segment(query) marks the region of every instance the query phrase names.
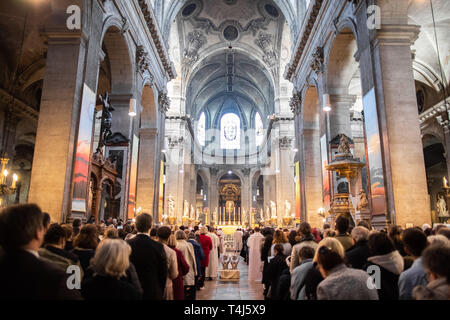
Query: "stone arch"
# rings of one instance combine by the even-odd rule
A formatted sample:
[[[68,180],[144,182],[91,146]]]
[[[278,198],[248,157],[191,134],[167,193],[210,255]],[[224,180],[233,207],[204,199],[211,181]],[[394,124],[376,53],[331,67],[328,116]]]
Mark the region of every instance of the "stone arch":
[[[100,45],[105,49],[104,53],[108,55],[111,71],[111,89],[114,94],[129,94],[133,92],[135,88],[136,79],[133,70],[135,70],[135,62],[132,58],[135,54],[134,46],[129,34],[122,31],[122,22],[117,17],[113,16],[105,20]]]

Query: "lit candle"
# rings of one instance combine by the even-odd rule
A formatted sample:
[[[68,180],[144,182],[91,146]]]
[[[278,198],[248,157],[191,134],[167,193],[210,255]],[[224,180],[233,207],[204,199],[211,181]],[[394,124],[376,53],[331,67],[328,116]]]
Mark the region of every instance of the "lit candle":
[[[444,188],[448,188],[448,183],[446,177],[443,177],[443,184]]]
[[[3,172],[4,177],[6,178],[8,175],[8,170],[5,169]]]
[[[16,187],[16,182],[18,181],[18,177],[17,174],[13,174],[13,178],[12,189],[15,189]]]

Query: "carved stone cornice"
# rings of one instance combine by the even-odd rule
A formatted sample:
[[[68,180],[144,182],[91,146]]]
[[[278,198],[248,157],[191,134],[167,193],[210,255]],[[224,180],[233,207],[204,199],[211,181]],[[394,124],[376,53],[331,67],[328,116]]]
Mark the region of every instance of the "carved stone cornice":
[[[170,100],[166,92],[164,91],[159,91],[158,96],[159,111],[164,114],[169,110],[170,104]]]
[[[290,149],[292,147],[292,143],[293,139],[294,138],[285,136],[279,139],[279,145],[281,149]]]
[[[169,81],[176,78],[176,73],[175,68],[163,43],[164,43],[158,27],[156,19],[151,9],[148,5],[146,0],[138,0],[138,2],[149,30],[154,43],[161,61],[165,70],[169,76]]]
[[[312,56],[311,63],[310,65],[312,69],[317,74],[318,74],[322,73],[323,69],[324,59],[324,52],[323,47],[317,46]]]
[[[183,137],[173,136],[168,136],[167,139],[169,148],[173,149],[174,148],[178,147],[184,140],[184,138]]]
[[[9,93],[3,89],[0,88],[0,100],[4,105],[8,105],[12,102],[12,107],[15,113],[18,113],[24,116],[33,120],[38,120],[39,114],[39,112],[30,106],[21,101],[16,98],[13,99],[13,98],[10,93]]]
[[[144,48],[144,46],[140,45],[138,45],[136,49],[136,71],[142,73],[144,73],[149,67],[149,62],[148,53]]]
[[[305,23],[300,36],[299,40],[295,46],[293,57],[291,61],[286,67],[285,76],[284,74],[285,79],[291,81],[292,78],[299,64],[301,58],[303,54],[306,44],[308,41],[316,21],[321,8],[324,1],[322,0],[315,0],[313,7],[309,14],[307,18],[307,22]]]
[[[450,98],[446,98],[448,99],[446,101],[442,101],[436,105],[426,110],[419,115],[419,123],[422,124],[428,120],[430,119],[437,118],[447,111],[446,104],[450,105]]]
[[[299,92],[295,92],[291,98],[289,103],[290,107],[291,110],[295,117],[296,116],[301,112],[302,99],[301,92],[297,91]]]

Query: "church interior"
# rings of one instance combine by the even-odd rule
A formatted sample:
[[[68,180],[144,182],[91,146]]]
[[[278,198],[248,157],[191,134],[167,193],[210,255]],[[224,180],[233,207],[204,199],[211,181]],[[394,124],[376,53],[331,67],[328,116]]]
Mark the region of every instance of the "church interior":
[[[303,221],[318,229],[340,217],[345,215],[353,226],[363,220],[378,230],[394,225],[404,228],[449,224],[450,180],[450,2],[446,0],[24,0],[4,0],[0,2],[0,65],[1,209],[16,204],[35,203],[57,223],[71,223],[76,219],[98,223],[113,219],[127,223],[148,212],[159,226],[213,226],[232,236],[238,228],[266,227],[296,229]]]
[[[80,1],[81,29],[67,29],[66,21],[70,22],[66,9],[77,1],[12,1],[2,1],[1,114],[2,158],[4,187],[2,205],[35,202],[57,222],[93,216],[99,221],[112,217],[127,220],[142,212],[151,212],[160,223],[199,221],[203,223],[246,225],[271,224],[287,226],[306,220],[318,227],[344,209],[355,219],[367,219],[380,228],[393,223],[402,225],[446,222],[449,136],[448,121],[448,9],[446,1],[433,1],[433,13],[427,1],[400,1],[395,5],[380,0],[380,29],[368,29],[366,1],[174,1],[91,1],[89,6]],[[361,165],[349,175],[325,167],[335,161],[342,135],[346,138],[350,153]]]

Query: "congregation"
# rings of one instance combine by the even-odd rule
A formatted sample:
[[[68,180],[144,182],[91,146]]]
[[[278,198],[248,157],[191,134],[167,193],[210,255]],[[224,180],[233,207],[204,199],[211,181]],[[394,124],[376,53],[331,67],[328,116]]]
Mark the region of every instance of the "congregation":
[[[141,213],[133,220],[125,222],[112,219],[98,223],[92,219],[84,223],[76,219],[70,224],[51,223],[50,216],[33,204],[9,206],[0,213],[0,299],[91,300],[195,300],[197,291],[205,288],[205,281],[215,281],[221,255],[224,251],[222,230],[209,226],[167,226],[154,224],[151,214]],[[354,228],[346,217],[338,216],[333,227],[325,223],[322,230],[312,227],[306,222],[300,223],[297,230],[265,227],[235,231],[234,250],[249,267],[248,281],[263,282],[265,300],[446,300],[450,298],[450,229],[444,225],[415,227],[404,229],[396,225],[377,231],[364,221],[360,221]]]

